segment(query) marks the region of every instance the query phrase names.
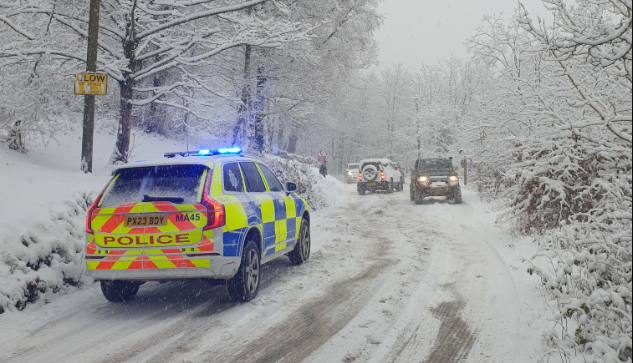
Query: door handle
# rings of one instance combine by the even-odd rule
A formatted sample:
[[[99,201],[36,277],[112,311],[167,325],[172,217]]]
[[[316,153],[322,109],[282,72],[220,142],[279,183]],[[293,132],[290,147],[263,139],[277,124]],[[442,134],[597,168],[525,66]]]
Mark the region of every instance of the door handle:
[[[263,203],[259,201],[255,202],[254,201],[255,206],[260,207],[264,204]]]

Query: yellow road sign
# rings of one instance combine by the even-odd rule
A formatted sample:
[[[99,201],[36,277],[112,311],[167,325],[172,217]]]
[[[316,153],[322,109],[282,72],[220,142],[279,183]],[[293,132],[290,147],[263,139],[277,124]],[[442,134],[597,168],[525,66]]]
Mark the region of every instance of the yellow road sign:
[[[75,94],[80,95],[105,95],[107,91],[107,82],[108,76],[105,74],[89,73],[76,74],[75,89]]]

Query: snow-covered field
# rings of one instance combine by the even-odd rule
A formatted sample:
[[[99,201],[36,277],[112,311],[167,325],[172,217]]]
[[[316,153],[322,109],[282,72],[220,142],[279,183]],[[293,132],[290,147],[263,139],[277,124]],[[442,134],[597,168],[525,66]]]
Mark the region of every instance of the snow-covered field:
[[[0,362],[118,362],[171,361],[256,362],[534,362],[542,355],[538,336],[547,326],[544,320],[546,311],[536,287],[537,279],[526,273],[530,263],[524,259],[537,250],[529,239],[512,243],[502,230],[494,226],[495,215],[470,191],[464,191],[464,205],[433,203],[417,206],[410,202],[407,192],[358,196],[353,185],[340,185],[329,179],[327,185],[344,191],[336,205],[313,213],[311,258],[304,266],[294,266],[284,257],[265,265],[260,293],[252,303],[236,304],[229,302],[224,286],[210,286],[202,281],[143,285],[135,300],[117,305],[104,300],[96,283],[63,295],[50,293],[47,297],[18,311],[13,308],[0,316]],[[75,148],[52,150],[52,145],[47,152],[37,151],[26,157],[0,152],[2,188],[0,199],[4,205],[15,206],[15,213],[2,212],[1,241],[27,233],[55,218],[68,200],[101,189],[110,172],[102,167],[110,153],[97,154],[95,175],[87,176],[75,171]],[[160,157],[163,151],[181,146],[149,137],[137,158]]]

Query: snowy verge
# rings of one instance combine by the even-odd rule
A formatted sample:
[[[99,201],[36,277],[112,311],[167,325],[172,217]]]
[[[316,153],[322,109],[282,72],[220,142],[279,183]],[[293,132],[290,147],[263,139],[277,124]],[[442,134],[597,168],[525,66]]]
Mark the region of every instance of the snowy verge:
[[[91,280],[84,275],[83,253],[85,213],[92,200],[88,194],[81,194],[65,200],[61,211],[51,212],[50,218],[36,221],[29,229],[22,234],[16,235],[12,234],[6,235],[0,241],[0,313],[13,308],[21,310],[29,303],[33,303],[39,300],[47,301],[47,297],[52,294],[71,291]]]

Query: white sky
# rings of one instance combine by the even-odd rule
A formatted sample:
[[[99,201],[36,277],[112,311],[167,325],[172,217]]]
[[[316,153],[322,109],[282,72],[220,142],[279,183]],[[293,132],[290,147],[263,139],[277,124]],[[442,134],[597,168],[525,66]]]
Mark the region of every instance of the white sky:
[[[518,4],[517,0],[384,0],[379,4],[378,12],[385,15],[385,22],[379,31],[374,34],[380,49],[379,59],[381,69],[393,65],[401,63],[412,71],[417,71],[422,61],[429,64],[433,64],[440,60],[448,59],[452,56],[465,60],[469,57],[464,43],[471,36],[475,34],[477,27],[481,24],[482,16],[502,13],[505,19],[511,17]],[[540,0],[522,0],[534,20],[539,13],[542,17],[546,12]]]

